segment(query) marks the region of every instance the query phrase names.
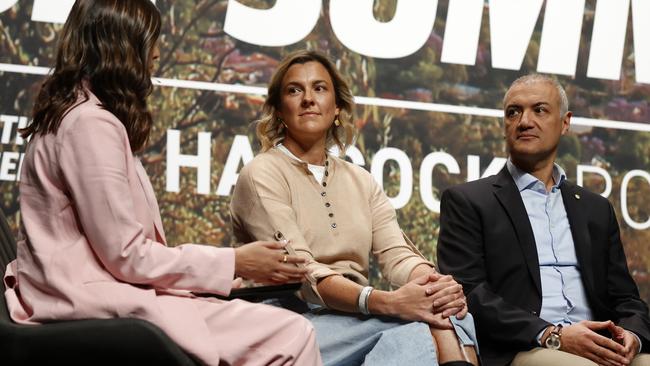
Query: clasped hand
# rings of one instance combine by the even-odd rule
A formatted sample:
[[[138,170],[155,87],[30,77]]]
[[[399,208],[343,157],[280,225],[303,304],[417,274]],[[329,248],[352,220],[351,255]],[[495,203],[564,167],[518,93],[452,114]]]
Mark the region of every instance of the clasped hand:
[[[452,276],[433,272],[417,277],[399,289],[393,292],[394,300],[395,314],[405,320],[426,322],[435,328],[444,329],[452,329],[452,325],[448,318],[453,315],[460,319],[464,318],[467,313],[466,299],[462,290],[462,286],[455,281]]]
[[[615,325],[612,321],[604,321],[600,322],[592,321],[582,321],[563,328],[561,337],[562,341],[562,345],[561,350],[586,358],[600,365],[615,366],[629,365],[638,352],[639,344],[637,339],[634,335],[620,327]],[[611,339],[596,332],[606,330],[612,335]]]

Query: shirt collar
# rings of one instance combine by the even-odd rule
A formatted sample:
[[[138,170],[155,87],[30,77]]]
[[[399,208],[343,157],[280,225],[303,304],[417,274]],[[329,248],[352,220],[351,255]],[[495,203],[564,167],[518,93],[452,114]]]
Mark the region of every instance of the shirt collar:
[[[274,147],[276,148],[283,153],[288,156],[295,160],[306,164],[306,162],[305,162],[299,158],[288,149],[281,143],[279,143]]]
[[[544,183],[531,174],[524,171],[518,167],[508,158],[506,165],[508,170],[512,177],[517,187],[520,192],[526,190],[526,189],[543,190],[543,193],[546,193],[546,189]],[[555,183],[551,188],[559,188],[563,181],[566,180],[566,173],[558,164],[554,163],[553,172],[553,176]],[[536,186],[539,189],[535,189]]]
[[[334,175],[336,168],[337,161],[332,154],[328,150],[327,155],[327,161],[330,165],[326,166],[313,165],[304,161],[299,158],[289,150],[281,143],[275,145],[272,149],[268,150],[267,152],[281,156],[293,165],[300,167],[307,174],[313,175],[312,169],[323,171],[327,172],[330,178]]]

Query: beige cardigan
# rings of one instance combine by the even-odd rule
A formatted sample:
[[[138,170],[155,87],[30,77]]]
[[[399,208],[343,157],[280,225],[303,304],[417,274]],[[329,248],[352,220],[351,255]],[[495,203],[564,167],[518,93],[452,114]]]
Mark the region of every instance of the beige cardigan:
[[[232,222],[235,235],[239,242],[277,239],[277,231],[281,232],[286,239],[290,240],[293,251],[309,260],[307,267],[312,270],[307,286],[303,286],[302,295],[308,302],[324,304],[316,288],[318,280],[333,275],[341,275],[361,285],[368,285],[369,254],[371,250],[376,256],[383,276],[394,286],[400,286],[406,283],[412,270],[418,265],[423,263],[433,266],[409,243],[405,240],[398,225],[395,212],[383,190],[366,170],[336,157],[329,156],[328,176],[324,180],[326,186],[319,184],[307,167],[307,163],[293,159],[277,149],[272,149],[256,157],[241,170],[231,201]]]

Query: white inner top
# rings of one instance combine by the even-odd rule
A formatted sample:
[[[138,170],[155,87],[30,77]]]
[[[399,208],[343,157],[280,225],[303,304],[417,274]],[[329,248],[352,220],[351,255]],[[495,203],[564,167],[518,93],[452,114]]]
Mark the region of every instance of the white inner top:
[[[310,171],[318,183],[322,184],[324,177],[324,175],[326,168],[325,166],[315,165],[309,164],[307,163],[309,171]],[[300,159],[296,156],[281,143],[275,146],[281,151],[290,157],[301,162],[306,163]]]

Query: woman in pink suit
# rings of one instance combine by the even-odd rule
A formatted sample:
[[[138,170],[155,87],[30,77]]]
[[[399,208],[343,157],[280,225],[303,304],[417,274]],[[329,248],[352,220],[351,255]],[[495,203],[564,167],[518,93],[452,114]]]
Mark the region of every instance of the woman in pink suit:
[[[39,323],[73,319],[131,317],[145,319],[157,325],[186,351],[207,365],[319,365],[321,361],[312,327],[302,316],[276,307],[248,303],[240,300],[225,301],[195,297],[192,292],[229,294],[235,275],[263,282],[277,283],[302,280],[306,270],[296,266],[300,258],[285,255],[280,242],[255,242],[236,249],[190,244],[167,247],[153,188],[136,154],[144,147],[153,122],[145,100],[152,90],[151,71],[159,53],[156,45],[160,30],[160,15],[150,0],[77,0],[62,31],[54,70],[44,83],[36,100],[33,123],[22,132],[30,138],[22,170],[20,186],[21,227],[22,239],[18,242],[17,259],[8,266],[5,276],[6,297],[12,319],[20,323]]]

